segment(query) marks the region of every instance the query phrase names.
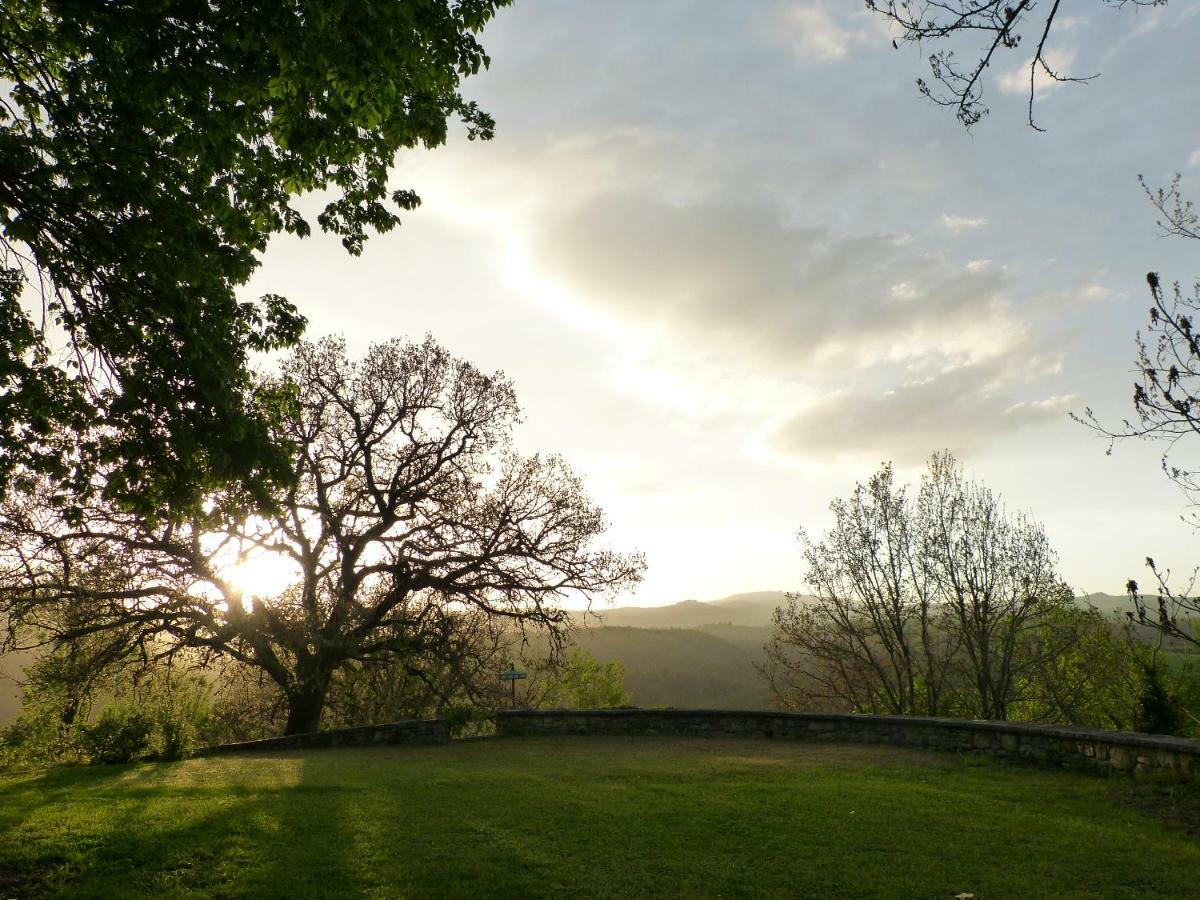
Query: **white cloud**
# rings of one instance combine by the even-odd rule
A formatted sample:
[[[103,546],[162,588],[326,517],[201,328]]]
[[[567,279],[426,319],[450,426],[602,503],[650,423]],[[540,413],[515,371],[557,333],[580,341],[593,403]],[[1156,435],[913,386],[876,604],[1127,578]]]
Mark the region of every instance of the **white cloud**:
[[[1189,168],[1200,168],[1200,149],[1197,149],[1189,156],[1187,164]]]
[[[1090,302],[1103,300],[1111,296],[1111,290],[1101,285],[1095,284],[1090,284],[1081,288],[1078,293],[1078,298],[1082,300]]]
[[[940,220],[943,227],[957,234],[967,231],[977,230],[987,225],[987,220],[982,217],[968,217],[943,213]]]
[[[941,434],[1008,431],[1045,418],[1040,410],[1015,408],[1031,394],[1022,377],[1050,372],[1062,353],[1028,313],[1013,308],[1014,284],[1002,265],[954,260],[890,233],[860,233],[795,222],[775,202],[739,191],[737,178],[673,138],[642,131],[573,138],[537,147],[508,147],[507,161],[493,156],[488,180],[463,183],[459,166],[443,188],[460,202],[484,205],[495,212],[494,229],[513,259],[519,288],[567,321],[611,343],[610,382],[654,407],[688,416],[737,415],[751,434],[767,420],[807,404],[816,410],[829,391],[856,384],[848,408],[863,413],[860,421],[840,415],[827,434],[856,447],[867,440],[928,450],[945,443]],[[768,443],[778,454],[806,452],[818,446],[806,435],[831,409],[812,416],[795,412]],[[946,228],[983,228],[983,219],[944,215]],[[447,207],[447,196],[435,199],[429,186],[430,207]],[[936,396],[949,396],[953,402],[937,406]]]
[[[776,31],[773,39],[790,47],[797,57],[805,62],[828,64],[844,59],[854,47],[881,42],[883,33],[873,23],[873,19],[865,20],[860,12],[849,17],[831,12],[825,3],[809,2],[795,2],[782,9],[775,18]]]
[[[760,438],[776,454],[854,459],[889,459],[901,465],[917,464],[942,446],[963,454],[975,451],[1002,434],[1061,419],[1076,402],[1074,394],[1013,401],[1012,396],[1035,389],[1027,383],[1033,375],[1057,368],[1057,361],[1047,358],[1027,360],[1033,369],[1023,373],[1013,366],[1014,358],[1001,357],[986,363],[955,368],[880,390],[852,389],[833,392],[819,402],[774,422]]]
[[[1030,86],[1030,68],[1034,58],[1030,58],[1019,66],[998,76],[997,82],[1002,92],[1012,94],[1028,94]],[[1077,52],[1073,49],[1050,49],[1043,55],[1046,65],[1060,78],[1076,76],[1072,70]],[[1036,96],[1045,96],[1063,83],[1050,76],[1039,63],[1034,74],[1034,87]]]

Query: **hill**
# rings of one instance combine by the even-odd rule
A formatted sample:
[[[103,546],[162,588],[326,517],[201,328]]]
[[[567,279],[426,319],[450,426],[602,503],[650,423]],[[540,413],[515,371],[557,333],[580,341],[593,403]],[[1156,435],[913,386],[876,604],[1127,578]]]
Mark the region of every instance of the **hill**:
[[[576,640],[580,647],[600,660],[621,663],[625,670],[624,682],[633,704],[644,707],[667,706],[687,708],[770,709],[770,698],[766,680],[755,670],[755,664],[766,660],[762,648],[769,635],[769,629],[744,626],[713,626],[713,632],[706,629],[610,627],[593,628],[576,632]]]
[[[597,611],[603,626],[649,628],[697,628],[702,626],[719,624],[753,627],[769,627],[775,609],[786,602],[786,593],[781,591],[762,591],[731,595],[720,600],[704,602],[691,599],[669,605],[654,607],[621,607]]]

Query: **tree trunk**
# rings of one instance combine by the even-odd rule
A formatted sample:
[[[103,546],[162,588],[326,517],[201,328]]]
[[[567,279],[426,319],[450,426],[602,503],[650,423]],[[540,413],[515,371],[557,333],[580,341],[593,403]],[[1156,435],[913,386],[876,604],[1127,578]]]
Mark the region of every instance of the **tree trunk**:
[[[288,717],[284,734],[289,735],[318,731],[329,684],[329,676],[324,674],[314,674],[298,682],[294,688],[287,693],[288,705]]]

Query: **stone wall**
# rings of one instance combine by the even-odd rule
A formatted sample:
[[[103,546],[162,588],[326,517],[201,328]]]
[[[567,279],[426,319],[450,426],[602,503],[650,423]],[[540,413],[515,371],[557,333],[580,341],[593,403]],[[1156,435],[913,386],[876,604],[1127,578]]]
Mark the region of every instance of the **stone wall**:
[[[339,747],[445,744],[449,742],[449,728],[445,722],[437,719],[407,720],[386,724],[322,731],[244,742],[220,745],[203,749],[196,754],[204,756],[234,752],[255,751],[279,751]]]
[[[817,741],[885,744],[984,754],[1050,765],[1136,773],[1159,772],[1185,781],[1200,775],[1200,741],[1163,736],[1107,731],[1095,729],[1000,722],[914,717],[774,712],[686,710],[614,710],[528,710],[502,711],[497,714],[497,734],[503,736],[542,734],[703,736],[730,735]]]

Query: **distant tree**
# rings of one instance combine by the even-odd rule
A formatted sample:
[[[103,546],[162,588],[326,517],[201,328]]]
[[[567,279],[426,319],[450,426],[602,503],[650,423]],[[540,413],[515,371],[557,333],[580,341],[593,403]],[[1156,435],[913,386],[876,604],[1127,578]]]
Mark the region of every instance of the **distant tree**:
[[[1054,642],[1045,641],[1059,611],[1074,602],[1071,593],[1054,572],[1055,558],[1040,527],[1023,516],[1008,514],[987,487],[966,480],[959,465],[948,452],[933,455],[915,502],[895,483],[891,466],[886,464],[867,484],[857,485],[850,499],[833,502],[834,526],[818,543],[801,531],[811,598],[795,595],[775,613],[773,638],[766,651],[780,702],[840,702],[854,710],[903,714],[963,714],[1005,720],[1027,674],[1049,653],[1058,651],[1068,634],[1056,633]]]
[[[887,464],[865,484],[858,484],[848,500],[837,499],[830,505],[835,521],[831,530],[817,542],[802,529],[799,535],[807,567],[806,581],[813,596],[789,595],[788,605],[775,611],[773,639],[768,646],[769,671],[773,671],[777,695],[785,682],[817,702],[843,701],[856,710],[904,714],[941,712],[951,642],[935,594],[936,585],[921,547],[922,535],[905,487],[895,485],[891,464]]]
[[[387,231],[420,202],[411,190],[388,191],[388,171],[399,149],[443,144],[449,118],[461,119],[470,138],[491,138],[494,121],[459,93],[460,81],[489,64],[475,35],[507,0],[327,0],[284,3],[243,0],[161,4],[83,0],[0,0],[0,464],[0,492],[44,475],[70,494],[98,490],[145,515],[193,505],[208,489],[239,482],[263,500],[290,474],[286,448],[275,445],[256,401],[248,355],[294,344],[305,320],[285,298],[268,294],[256,303],[239,300],[235,292],[250,279],[271,236],[285,232],[306,237],[312,226],[295,203],[301,195],[328,192],[316,223],[357,255],[370,231]]]
[[[562,663],[549,668],[534,691],[537,696],[537,706],[549,708],[574,708],[579,709],[612,708],[628,705],[630,698],[624,687],[624,666],[618,662],[602,663],[588,652],[576,647]]]
[[[1145,663],[1152,653],[1150,648],[1134,640],[1128,625],[1105,619],[1097,610],[1078,607],[1065,607],[1054,612],[1033,637],[1034,664],[1023,669],[1015,700],[1010,706],[1010,717],[1018,720],[1048,722],[1128,731],[1137,729],[1139,704],[1146,688]]]
[[[966,480],[958,462],[948,453],[934,454],[922,484],[920,505],[926,558],[940,600],[953,619],[953,632],[966,657],[978,715],[987,719],[1008,719],[1008,706],[1018,695],[1019,686],[1027,670],[1035,668],[1042,655],[1059,651],[1058,643],[1071,632],[1063,630],[1059,639],[1045,640],[1059,611],[1074,606],[1074,594],[1056,573],[1057,560],[1041,525],[1023,515],[1008,513],[987,486]]]
[[[269,387],[295,399],[277,421],[275,440],[293,448],[290,486],[275,495],[271,513],[246,517],[240,503],[216,495],[188,520],[162,522],[96,499],[66,518],[54,506],[52,492],[39,503],[11,498],[0,512],[0,610],[10,621],[10,647],[32,632],[60,643],[86,634],[133,630],[140,641],[154,641],[160,658],[190,647],[258,668],[276,683],[287,701],[287,734],[316,729],[335,673],[350,665],[391,661],[417,680],[432,680],[431,660],[450,666],[461,652],[462,622],[477,615],[512,628],[541,630],[559,649],[570,619],[558,602],[568,596],[592,596],[627,586],[640,577],[643,560],[594,547],[606,527],[603,514],[585,495],[579,478],[558,457],[518,456],[509,451],[509,434],[520,413],[511,385],[501,374],[485,374],[434,344],[383,343],[373,346],[359,362],[351,361],[339,340],[300,345]],[[228,567],[246,552],[266,552],[290,561],[296,575],[270,597],[246,597]],[[64,628],[51,613],[67,601],[87,614]]]
[[[1060,13],[1061,0],[942,0],[866,0],[866,8],[885,17],[898,28],[900,41],[919,45],[934,43],[947,48],[935,50],[928,58],[935,86],[920,78],[916,81],[919,92],[939,106],[953,109],[960,122],[969,129],[989,112],[983,101],[984,77],[1000,53],[1022,50],[1030,56],[1025,64],[1029,73],[1028,124],[1036,130],[1043,130],[1035,123],[1033,106],[1039,78],[1054,82],[1086,82],[1097,76],[1073,76],[1054,67],[1047,58],[1050,37]],[[1164,6],[1169,0],[1103,0],[1110,6]],[[960,58],[953,49],[962,39],[973,42]]]

